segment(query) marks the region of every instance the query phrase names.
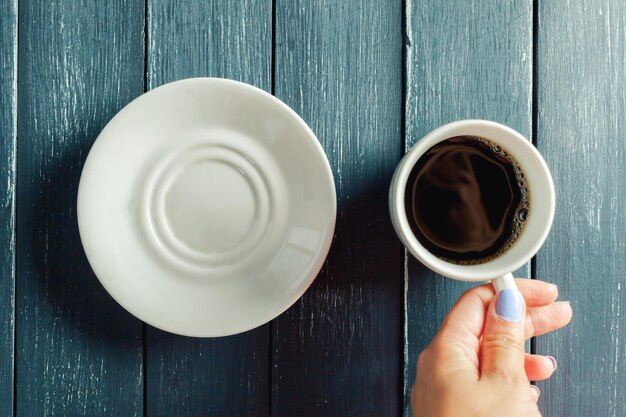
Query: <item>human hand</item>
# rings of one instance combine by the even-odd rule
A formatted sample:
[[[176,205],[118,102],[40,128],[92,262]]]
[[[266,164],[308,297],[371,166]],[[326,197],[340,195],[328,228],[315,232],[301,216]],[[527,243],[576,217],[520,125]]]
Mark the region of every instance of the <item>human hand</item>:
[[[564,327],[571,320],[572,312],[569,302],[555,302],[558,292],[556,285],[536,280],[516,279],[519,292],[505,289],[496,296],[491,284],[470,289],[463,294],[448,314],[434,339],[418,358],[417,374],[411,397],[414,417],[541,417],[537,404],[540,391],[535,387],[530,385],[530,381],[544,380],[550,377],[556,368],[556,361],[549,356],[525,354],[524,340]]]

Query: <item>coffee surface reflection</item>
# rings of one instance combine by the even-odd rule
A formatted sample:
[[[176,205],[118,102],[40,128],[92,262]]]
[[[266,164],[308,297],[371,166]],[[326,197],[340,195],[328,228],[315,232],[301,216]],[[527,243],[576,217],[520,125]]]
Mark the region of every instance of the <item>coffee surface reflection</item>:
[[[460,264],[474,264],[486,262],[504,253],[518,238],[529,214],[530,196],[525,176],[518,162],[499,145],[487,139],[471,136],[460,136],[446,139],[432,147],[418,160],[409,177],[405,194],[405,208],[411,229],[423,246],[435,255],[448,261]]]

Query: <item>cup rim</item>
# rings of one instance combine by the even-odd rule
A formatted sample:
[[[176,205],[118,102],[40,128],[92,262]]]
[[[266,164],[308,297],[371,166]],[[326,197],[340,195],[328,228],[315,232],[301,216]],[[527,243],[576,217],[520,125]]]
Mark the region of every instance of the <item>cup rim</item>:
[[[452,122],[441,126],[429,132],[419,140],[415,144],[406,154],[398,166],[391,184],[389,200],[392,222],[397,233],[410,253],[430,269],[442,275],[458,280],[474,282],[492,280],[514,271],[522,266],[534,256],[543,244],[550,230],[553,221],[555,210],[555,192],[553,180],[548,167],[545,161],[537,149],[523,135],[511,128],[496,122],[478,119],[469,119]],[[447,262],[437,257],[425,248],[414,235],[409,225],[404,206],[404,198],[407,180],[416,162],[426,151],[436,144],[451,137],[459,135],[458,130],[467,130],[467,135],[482,136],[471,132],[486,128],[499,131],[508,137],[513,138],[522,146],[531,153],[541,168],[542,177],[548,190],[548,195],[542,197],[547,199],[548,213],[544,216],[540,234],[533,244],[516,261],[488,270],[477,271]],[[490,137],[484,136],[491,140],[499,141]],[[521,161],[522,167],[525,162]]]

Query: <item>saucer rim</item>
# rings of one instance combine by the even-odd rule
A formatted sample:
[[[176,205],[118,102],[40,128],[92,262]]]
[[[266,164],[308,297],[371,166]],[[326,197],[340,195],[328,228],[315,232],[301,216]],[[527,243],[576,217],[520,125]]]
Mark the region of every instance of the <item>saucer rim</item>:
[[[76,203],[78,229],[84,252],[95,275],[108,293],[126,310],[135,317],[154,327],[177,335],[193,337],[223,337],[243,333],[257,328],[274,320],[296,303],[310,287],[319,274],[327,258],[334,236],[337,212],[337,199],[335,183],[329,160],[319,140],[307,123],[290,107],[278,98],[262,89],[246,83],[232,79],[215,77],[194,77],[169,82],[140,95],[128,103],[111,118],[95,140],[84,163],[79,182]],[[95,254],[85,248],[89,227],[85,223],[82,213],[81,202],[85,197],[83,178],[90,159],[97,157],[99,151],[93,152],[100,138],[106,136],[106,132],[113,126],[120,115],[131,108],[139,106],[163,89],[176,88],[199,82],[226,84],[237,89],[244,89],[260,95],[276,104],[285,116],[293,119],[303,131],[302,138],[311,141],[318,154],[323,162],[319,174],[325,177],[328,189],[328,200],[330,211],[330,220],[324,229],[326,233],[325,239],[318,247],[317,254],[311,264],[306,279],[301,280],[297,289],[289,300],[285,299],[285,303],[276,303],[279,308],[267,309],[273,313],[267,315],[270,319],[262,318],[256,321],[253,315],[246,325],[237,327],[227,326],[229,331],[213,332],[202,331],[201,326],[181,328],[164,325],[152,317],[146,317],[142,312],[135,309],[133,303],[121,302],[119,286],[113,285],[105,278],[106,274],[97,271],[92,258]]]

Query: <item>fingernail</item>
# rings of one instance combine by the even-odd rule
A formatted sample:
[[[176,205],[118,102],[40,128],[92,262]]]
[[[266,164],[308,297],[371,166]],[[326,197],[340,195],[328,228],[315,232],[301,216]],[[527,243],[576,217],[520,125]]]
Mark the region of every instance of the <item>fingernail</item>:
[[[496,309],[496,314],[505,320],[511,322],[519,322],[521,319],[523,308],[523,301],[519,291],[512,289],[504,289],[499,294]]]
[[[551,356],[547,356],[547,358],[551,361],[553,366],[553,370],[556,370],[557,368],[557,362],[555,358]]]
[[[535,390],[537,394],[538,398],[540,396],[541,392],[541,391],[538,386],[534,385],[531,385],[531,388]]]

